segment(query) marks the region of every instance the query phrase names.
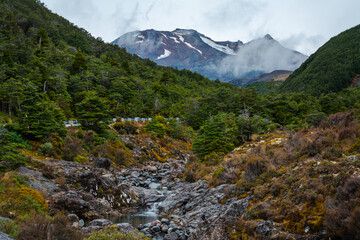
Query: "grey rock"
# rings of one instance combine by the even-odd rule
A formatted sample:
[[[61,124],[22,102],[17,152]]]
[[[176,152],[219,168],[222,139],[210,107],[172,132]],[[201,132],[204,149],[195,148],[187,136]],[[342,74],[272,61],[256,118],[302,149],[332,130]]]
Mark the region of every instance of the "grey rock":
[[[160,232],[161,230],[159,223],[158,225],[152,227],[151,230],[154,232]]]
[[[10,237],[6,234],[0,231],[0,240],[14,240],[14,239]]]
[[[94,161],[94,165],[95,167],[107,169],[107,170],[110,169],[111,165],[111,160],[107,158],[102,158],[103,157],[99,158],[95,158]]]
[[[98,231],[104,228],[103,226],[89,226],[81,228],[81,230],[85,236],[92,232],[97,231]]]
[[[80,227],[84,227],[84,223],[85,224],[83,219],[80,219],[79,222]]]
[[[258,225],[256,226],[255,231],[259,233],[263,236],[268,236],[271,232],[274,227],[275,223],[274,223],[270,221],[258,221]]]
[[[162,225],[163,224],[169,225],[170,223],[169,219],[165,218],[162,218],[161,221]]]
[[[136,178],[137,178],[141,175],[140,174],[138,171],[134,171],[131,173],[131,177]]]
[[[178,238],[178,237],[177,233],[173,232],[172,232],[168,234],[167,233],[164,237],[164,240],[177,240]]]
[[[68,213],[67,218],[70,223],[79,222],[79,217],[75,214],[69,214]]]
[[[93,221],[89,222],[88,226],[96,226],[105,227],[113,224],[113,222],[107,219],[94,219],[96,220],[91,220]]]
[[[55,183],[48,179],[44,177],[42,173],[39,171],[35,171],[30,169],[26,167],[22,167],[18,168],[17,172],[19,175],[27,177],[30,187],[38,191],[40,191],[44,193],[46,198],[47,198],[56,193],[60,191],[60,189]]]
[[[133,232],[135,230],[133,226],[131,224],[127,223],[119,223],[118,225],[117,223],[117,228],[119,231],[123,231],[127,233],[129,232]]]
[[[221,201],[226,197],[231,195],[235,188],[235,185],[221,185],[214,188],[209,188],[207,181],[199,181],[194,183],[184,183],[171,192],[164,201],[159,204],[160,213],[168,216],[171,221],[169,224],[168,233],[169,234],[175,231],[178,236],[178,239],[216,239],[225,236],[225,227],[232,224],[236,221],[236,217],[240,217],[248,208],[251,197],[240,199],[234,198],[229,200],[222,204]],[[182,229],[186,228],[190,231],[185,232]]]
[[[4,224],[12,222],[13,221],[9,218],[4,217],[0,217],[0,229]]]
[[[162,224],[161,227],[161,231],[165,233],[167,233],[169,228],[170,227],[166,224]]]

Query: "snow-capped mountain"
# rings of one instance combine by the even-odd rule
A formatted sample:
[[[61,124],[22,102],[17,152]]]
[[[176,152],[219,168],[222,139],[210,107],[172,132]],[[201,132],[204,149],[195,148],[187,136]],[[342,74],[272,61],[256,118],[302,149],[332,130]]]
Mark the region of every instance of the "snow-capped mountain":
[[[235,42],[227,41],[221,42],[215,41],[208,37],[194,30],[177,29],[173,31],[158,31],[151,29],[152,30],[137,31],[124,34],[112,43],[120,46],[126,48],[128,52],[135,54],[143,58],[148,58],[163,66],[169,66],[187,69],[198,72],[211,79],[219,79],[223,81],[228,81],[237,78],[249,78],[258,76],[258,75],[280,69],[285,70],[295,70],[307,57],[300,53],[282,46],[268,34],[262,38],[256,39],[245,44],[240,41]]]

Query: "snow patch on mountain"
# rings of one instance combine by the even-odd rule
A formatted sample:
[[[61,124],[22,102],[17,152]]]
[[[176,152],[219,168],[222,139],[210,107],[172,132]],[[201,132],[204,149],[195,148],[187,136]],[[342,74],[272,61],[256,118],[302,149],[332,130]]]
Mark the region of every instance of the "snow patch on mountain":
[[[140,34],[140,35],[135,36],[140,40],[136,41],[137,45],[138,44],[142,43],[144,41],[145,37],[144,36]]]
[[[189,47],[197,51],[202,55],[202,51],[196,48],[189,43],[184,41],[185,44]]]
[[[230,55],[236,55],[236,54],[232,49],[227,46],[223,46],[218,44],[207,38],[200,36],[201,40],[205,43],[209,45],[211,47]]]
[[[174,37],[169,37],[174,40],[175,43],[181,43]]]
[[[179,37],[180,41],[184,42],[185,40],[183,36],[179,33],[175,32],[175,34]]]
[[[158,57],[157,56],[157,60],[159,60],[170,56],[171,55],[171,51],[170,51],[166,49],[164,49],[164,54],[163,54]]]

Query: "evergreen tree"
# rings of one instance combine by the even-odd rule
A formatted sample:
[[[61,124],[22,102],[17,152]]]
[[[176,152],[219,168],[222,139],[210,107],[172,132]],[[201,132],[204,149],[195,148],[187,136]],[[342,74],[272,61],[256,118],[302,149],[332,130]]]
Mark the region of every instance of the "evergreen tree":
[[[72,65],[71,74],[76,74],[80,73],[80,72],[88,69],[87,63],[84,55],[81,51],[81,49],[80,49],[76,52],[74,60]]]
[[[2,172],[18,168],[22,165],[24,165],[25,159],[25,157],[20,153],[19,149],[24,146],[22,141],[21,136],[14,132],[10,132],[6,129],[4,128],[0,128],[0,172]]]
[[[41,100],[29,105],[27,105],[21,115],[22,116],[19,120],[19,128],[21,132],[29,138],[43,141],[49,138],[52,133],[57,133],[61,136],[65,136],[66,130],[63,122],[65,118],[61,110],[54,102],[50,101]]]
[[[199,155],[203,159],[205,156],[214,152],[217,153],[227,153],[235,147],[234,143],[236,138],[235,134],[237,130],[236,125],[234,120],[235,116],[232,114],[219,113],[218,115],[210,117],[199,130],[198,133],[193,142],[193,151]]]
[[[49,40],[46,30],[44,28],[40,28],[38,31],[38,32],[36,36],[37,44],[39,48],[41,48],[48,47],[49,45]]]
[[[76,104],[77,115],[79,121],[83,128],[90,129],[97,131],[100,131],[102,127],[101,122],[105,123],[109,118],[109,114],[107,106],[104,100],[97,96],[95,92],[88,92],[87,95],[80,103]]]

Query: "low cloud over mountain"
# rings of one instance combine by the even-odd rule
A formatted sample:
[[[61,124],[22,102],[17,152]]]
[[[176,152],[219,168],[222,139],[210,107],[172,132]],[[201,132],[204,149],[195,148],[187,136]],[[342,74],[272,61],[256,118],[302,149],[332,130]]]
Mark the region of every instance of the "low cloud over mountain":
[[[307,56],[293,50],[284,47],[269,35],[254,40],[244,44],[242,41],[233,42],[229,41],[218,42],[194,30],[177,29],[173,31],[158,31],[151,29],[152,30],[136,31],[125,34],[111,43],[126,48],[128,52],[138,55],[143,58],[148,58],[156,62],[161,65],[183,68],[198,72],[212,79],[218,79],[225,81],[242,78],[252,78],[264,73],[271,72],[275,70],[293,70],[300,66],[301,63],[306,60]]]

